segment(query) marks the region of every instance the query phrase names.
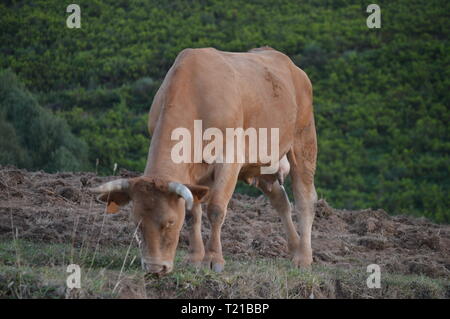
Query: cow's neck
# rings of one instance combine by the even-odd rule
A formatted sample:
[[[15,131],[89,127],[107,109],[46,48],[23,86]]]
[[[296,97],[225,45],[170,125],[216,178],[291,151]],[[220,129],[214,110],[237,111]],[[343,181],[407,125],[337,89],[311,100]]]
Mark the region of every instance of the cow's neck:
[[[154,147],[153,150],[151,145],[149,152],[146,168],[144,174],[146,176],[160,177],[165,179],[169,181],[176,181],[182,183],[188,184],[192,183],[190,174],[189,173],[190,171],[189,164],[185,163],[179,163],[177,164],[172,161],[170,155],[170,150],[168,155],[165,150],[158,147]]]
[[[171,140],[171,135],[174,128],[181,127],[188,127],[188,123],[184,123],[184,126],[182,120],[177,121],[178,116],[169,115],[167,112],[163,112],[160,117],[156,128],[153,134],[147,160],[146,168],[144,174],[146,176],[157,176],[172,181],[188,184],[193,183],[193,177],[191,176],[192,168],[192,163],[175,163],[171,157],[171,152],[172,148],[178,141]],[[171,125],[173,123],[180,124],[176,126]]]

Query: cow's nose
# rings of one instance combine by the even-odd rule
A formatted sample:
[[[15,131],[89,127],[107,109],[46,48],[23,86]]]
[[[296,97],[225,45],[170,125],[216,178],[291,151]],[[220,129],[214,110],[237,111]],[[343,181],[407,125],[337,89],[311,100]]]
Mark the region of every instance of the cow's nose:
[[[162,271],[160,271],[164,274],[167,274],[171,272],[173,267],[172,263],[166,262],[168,263],[163,263],[162,266]]]
[[[169,263],[156,264],[152,263],[150,264],[144,263],[144,269],[146,272],[158,275],[164,275],[169,273],[172,269],[172,265]]]

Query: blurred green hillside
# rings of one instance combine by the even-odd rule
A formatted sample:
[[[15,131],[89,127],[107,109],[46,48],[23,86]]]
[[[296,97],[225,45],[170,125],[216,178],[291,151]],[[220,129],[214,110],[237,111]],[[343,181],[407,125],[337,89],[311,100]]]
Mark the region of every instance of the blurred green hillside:
[[[78,0],[81,10],[81,29],[66,28],[66,3],[58,0],[24,1],[5,0],[0,5],[0,101],[1,164],[12,164],[33,169],[60,170],[95,169],[97,158],[99,172],[110,173],[114,163],[131,170],[143,170],[149,143],[146,127],[147,114],[154,94],[179,51],[187,47],[213,47],[228,51],[246,51],[254,47],[268,45],[287,54],[308,73],[313,83],[319,144],[319,158],[316,182],[319,194],[335,207],[346,208],[380,207],[391,213],[404,213],[427,216],[438,222],[450,222],[449,169],[450,70],[449,23],[450,2],[445,0],[412,0],[376,1],[381,8],[381,29],[369,29],[366,25],[368,1],[327,0],[303,1],[286,0],[268,1],[229,0],[225,1],[135,0]],[[42,127],[33,130],[30,125]]]

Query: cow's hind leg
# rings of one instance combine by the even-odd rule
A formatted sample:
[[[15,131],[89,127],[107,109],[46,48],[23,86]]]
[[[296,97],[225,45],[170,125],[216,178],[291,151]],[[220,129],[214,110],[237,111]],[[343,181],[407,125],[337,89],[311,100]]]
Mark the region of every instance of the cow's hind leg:
[[[201,233],[201,229],[202,209],[200,203],[195,203],[191,211],[186,210],[186,223],[188,228],[189,236],[189,247],[187,261],[197,267],[200,266],[205,254],[205,251]]]
[[[315,203],[317,199],[317,195],[314,184],[314,177],[316,165],[317,151],[316,133],[313,118],[309,125],[299,132],[294,141],[293,149],[288,153],[288,157],[291,167],[290,173],[292,181],[292,187],[295,203],[294,208],[298,216],[300,240],[300,248],[294,257],[294,263],[299,266],[309,266],[312,262],[311,233],[315,213],[314,209]]]
[[[268,187],[264,184],[260,184],[259,188],[263,191],[263,192],[269,199],[273,208],[276,210],[280,217],[284,226],[287,236],[288,246],[289,252],[292,258],[295,258],[297,253],[300,249],[300,240],[292,220],[291,211],[291,206],[287,195],[283,186],[280,185],[278,181],[274,182],[271,187]]]
[[[225,263],[222,252],[221,237],[221,228],[225,218],[227,209],[228,203],[232,195],[237,181],[240,165],[236,164],[223,164],[214,171],[214,185],[211,190],[207,208],[207,214],[211,227],[211,231],[209,239],[206,246],[205,256],[203,261],[205,266],[217,272],[221,272],[224,268]]]

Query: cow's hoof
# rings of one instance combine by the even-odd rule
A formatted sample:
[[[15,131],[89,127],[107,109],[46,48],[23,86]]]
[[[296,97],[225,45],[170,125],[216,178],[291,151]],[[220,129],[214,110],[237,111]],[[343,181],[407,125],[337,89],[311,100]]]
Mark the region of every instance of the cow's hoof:
[[[189,261],[188,264],[192,267],[196,269],[200,269],[202,265],[202,262],[200,261]]]
[[[194,257],[188,255],[183,261],[184,263],[193,267],[197,269],[202,267],[202,259],[197,258],[197,257],[198,256]]]
[[[224,269],[224,263],[206,262],[205,261],[202,263],[204,267],[218,273],[222,272]]]
[[[205,256],[202,263],[204,267],[212,270],[215,272],[221,272],[225,269],[224,268],[225,261],[221,258],[213,256]]]
[[[222,264],[216,263],[212,265],[212,269],[214,272],[218,272],[219,273],[223,271],[224,269],[224,265]]]
[[[310,268],[313,261],[312,257],[311,256],[303,257],[305,256],[299,257],[301,256],[297,256],[292,259],[292,260],[295,267],[302,268]]]

